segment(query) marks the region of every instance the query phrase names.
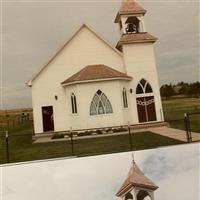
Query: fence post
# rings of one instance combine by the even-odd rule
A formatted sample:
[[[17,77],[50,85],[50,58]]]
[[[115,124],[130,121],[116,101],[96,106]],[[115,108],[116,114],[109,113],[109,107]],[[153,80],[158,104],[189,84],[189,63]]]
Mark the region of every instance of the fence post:
[[[189,132],[188,121],[188,114],[186,113],[184,113],[184,121],[186,134],[187,140],[187,142],[190,142]]]
[[[74,156],[74,147],[73,138],[73,134],[72,127],[70,127],[70,134],[71,142],[71,146],[72,156]]]
[[[9,152],[9,139],[8,132],[6,129],[6,136],[5,134],[6,142],[6,149],[7,163],[11,162],[10,161]]]
[[[10,124],[8,119],[7,121],[7,129],[9,129]]]
[[[188,127],[189,141],[190,142],[192,142],[192,137],[190,123],[190,118],[188,113],[187,115]]]
[[[18,125],[20,125],[20,118],[18,116],[17,121],[18,119]]]
[[[134,149],[133,148],[132,141],[132,137],[130,127],[130,123],[128,121],[128,130],[129,136],[130,150]]]

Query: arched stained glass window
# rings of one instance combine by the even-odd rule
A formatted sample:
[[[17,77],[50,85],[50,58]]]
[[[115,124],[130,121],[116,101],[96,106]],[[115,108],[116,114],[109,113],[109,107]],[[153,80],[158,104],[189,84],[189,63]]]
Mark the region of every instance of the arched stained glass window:
[[[123,102],[124,108],[128,108],[128,104],[127,97],[126,89],[124,88],[123,87],[122,94],[123,98]]]
[[[97,115],[113,113],[113,111],[112,106],[110,102],[104,93],[103,94],[101,90],[98,90],[94,96],[90,106],[90,115]]]
[[[148,82],[144,79],[142,79],[138,84],[136,90],[136,94],[151,93],[153,92],[152,88]]]
[[[71,104],[72,110],[72,114],[77,114],[77,108],[76,97],[73,92],[71,95]]]

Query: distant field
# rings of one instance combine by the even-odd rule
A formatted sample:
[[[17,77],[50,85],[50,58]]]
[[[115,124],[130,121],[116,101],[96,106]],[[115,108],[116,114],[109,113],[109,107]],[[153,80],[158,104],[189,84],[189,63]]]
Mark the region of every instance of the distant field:
[[[0,110],[0,118],[6,117],[6,115],[9,115],[11,117],[15,117],[13,116],[19,115],[23,113],[32,113],[32,108],[19,108],[21,109],[16,109],[4,110]]]
[[[163,105],[163,109],[165,118],[166,121],[170,121],[171,126],[176,128],[183,129],[184,129],[184,120],[183,122],[184,117],[184,113],[186,113],[190,114],[191,130],[196,132],[200,132],[200,104],[200,98],[178,98],[180,99],[176,99],[166,100],[162,101]],[[199,114],[195,115],[192,115],[192,113],[199,113]],[[180,118],[180,121],[176,121],[174,120],[179,120]]]
[[[17,132],[23,130],[28,128],[26,127],[31,127],[32,125],[32,120],[33,118],[32,113],[32,109],[30,108],[24,108],[20,109],[4,110],[0,110],[0,131],[4,131],[7,130],[10,132]]]

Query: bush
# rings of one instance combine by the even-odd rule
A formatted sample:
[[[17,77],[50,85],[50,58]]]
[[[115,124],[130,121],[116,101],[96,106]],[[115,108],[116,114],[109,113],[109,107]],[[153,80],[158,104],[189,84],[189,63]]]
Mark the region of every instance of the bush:
[[[97,132],[95,133],[99,134],[103,134],[103,131],[99,129],[95,131]]]
[[[120,127],[118,130],[120,131],[118,132],[123,132],[128,131],[128,129],[124,127]]]
[[[69,135],[70,139],[72,137],[78,136],[78,132],[70,132]]]
[[[84,136],[85,134],[85,132],[80,132],[79,131],[78,136]]]
[[[105,131],[108,133],[113,133],[113,130],[110,128]]]
[[[64,138],[64,134],[58,133],[56,133],[52,135],[51,139],[59,139]]]
[[[115,128],[111,130],[114,132],[112,133],[117,133],[118,131],[119,130]]]
[[[119,128],[115,128],[111,131],[113,131],[113,133],[124,132],[128,130],[127,128],[121,127]]]
[[[84,132],[80,132],[79,131],[78,136],[87,136],[92,135],[93,131],[85,131]]]

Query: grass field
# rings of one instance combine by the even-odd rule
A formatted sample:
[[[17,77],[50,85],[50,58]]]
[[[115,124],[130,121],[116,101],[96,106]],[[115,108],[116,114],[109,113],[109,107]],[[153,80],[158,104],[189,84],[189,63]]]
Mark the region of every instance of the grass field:
[[[184,124],[184,113],[188,113],[191,114],[190,116],[191,130],[195,132],[199,132],[200,133],[200,98],[184,98],[180,99],[175,99],[167,100],[163,101],[163,108],[165,119],[166,121],[170,121],[170,125],[175,128],[181,129],[185,129]],[[190,113],[199,113],[199,114],[193,115]]]
[[[58,141],[46,143],[40,143],[32,144],[31,135],[31,130],[28,129],[17,134],[26,134],[19,136],[16,134],[11,135],[9,139],[9,148],[10,162],[16,162],[36,160],[54,158],[69,156],[72,156],[71,144],[70,141]],[[128,151],[130,150],[129,135],[111,135],[106,137],[77,140],[74,141],[74,155],[79,156],[83,156],[103,154],[110,153]],[[149,132],[144,132],[142,133],[136,133],[132,134],[133,149],[136,150],[146,149],[178,144],[181,144],[182,142],[165,137],[157,135],[153,133]],[[6,146],[5,139],[1,135],[0,142],[1,151],[0,158],[0,163],[6,163]]]

